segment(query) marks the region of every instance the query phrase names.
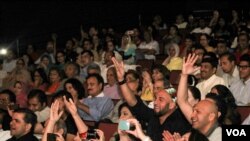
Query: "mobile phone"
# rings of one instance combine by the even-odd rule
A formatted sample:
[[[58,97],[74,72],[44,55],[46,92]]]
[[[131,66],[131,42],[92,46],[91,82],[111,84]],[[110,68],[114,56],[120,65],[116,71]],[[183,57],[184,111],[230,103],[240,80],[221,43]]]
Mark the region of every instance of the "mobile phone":
[[[135,126],[130,124],[128,121],[124,120],[120,120],[118,124],[118,129],[123,130],[134,130],[135,128]]]
[[[53,133],[47,133],[47,141],[56,141],[56,139],[57,135]]]
[[[97,133],[94,129],[91,129],[87,131],[87,139],[86,137],[87,140],[94,139],[99,139],[99,137]]]

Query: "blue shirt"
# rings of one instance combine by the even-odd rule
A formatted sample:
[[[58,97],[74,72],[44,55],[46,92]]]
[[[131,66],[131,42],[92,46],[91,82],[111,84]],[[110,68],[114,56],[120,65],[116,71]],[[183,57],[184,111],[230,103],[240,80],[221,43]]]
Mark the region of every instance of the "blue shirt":
[[[98,95],[99,96],[93,97],[90,96],[90,97],[83,99],[82,103],[89,107],[90,114],[87,113],[80,109],[78,109],[78,112],[81,118],[83,118],[85,120],[96,121],[100,121],[102,119],[106,118],[111,111],[113,110],[114,106],[113,102],[112,101],[109,97],[105,96],[104,96],[103,92]]]

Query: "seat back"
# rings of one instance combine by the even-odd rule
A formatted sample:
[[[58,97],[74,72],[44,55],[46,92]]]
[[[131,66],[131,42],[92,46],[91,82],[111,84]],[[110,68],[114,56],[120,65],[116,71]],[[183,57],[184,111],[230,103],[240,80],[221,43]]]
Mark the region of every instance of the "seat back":
[[[84,122],[89,128],[94,129],[97,127],[97,123],[95,121],[83,120]]]
[[[113,138],[114,133],[117,132],[118,126],[118,124],[116,123],[112,123],[100,122],[98,128],[99,129],[103,131],[104,133],[105,139],[108,141],[109,141],[112,136]]]
[[[241,116],[241,122],[243,122],[247,117],[250,113],[250,106],[239,106],[238,105],[237,110]]]
[[[178,86],[180,79],[181,70],[173,70],[170,72],[170,76],[169,80],[170,82],[177,91],[178,87]]]

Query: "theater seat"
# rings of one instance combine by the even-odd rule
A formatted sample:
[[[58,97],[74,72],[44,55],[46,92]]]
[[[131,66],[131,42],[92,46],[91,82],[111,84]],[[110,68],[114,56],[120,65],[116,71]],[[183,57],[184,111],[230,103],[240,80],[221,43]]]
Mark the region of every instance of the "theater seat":
[[[97,127],[97,123],[95,121],[83,120],[86,125],[90,128],[95,129]]]
[[[241,121],[243,122],[250,113],[250,106],[239,106],[238,105],[237,110],[241,116]]]
[[[105,139],[108,141],[109,141],[112,136],[113,136],[116,131],[117,133],[118,125],[117,123],[110,123],[100,122],[98,128],[99,129],[103,131],[105,136]]]

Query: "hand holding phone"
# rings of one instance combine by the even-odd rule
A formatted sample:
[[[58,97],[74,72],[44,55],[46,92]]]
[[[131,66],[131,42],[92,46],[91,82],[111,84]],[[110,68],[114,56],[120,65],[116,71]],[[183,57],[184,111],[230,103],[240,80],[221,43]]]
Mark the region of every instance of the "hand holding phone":
[[[129,121],[124,120],[120,120],[118,124],[118,129],[122,130],[126,130],[124,131],[129,130],[134,130],[135,128],[136,127],[128,122]]]

